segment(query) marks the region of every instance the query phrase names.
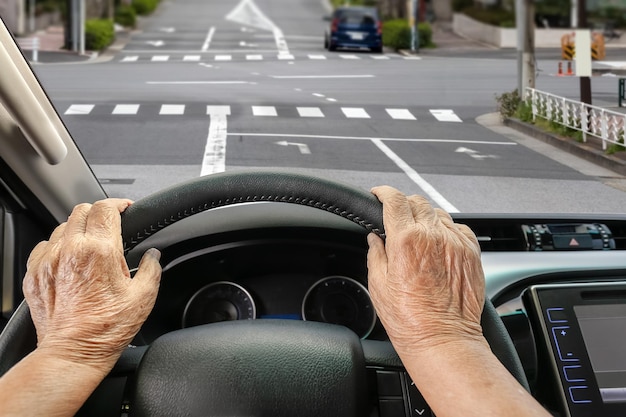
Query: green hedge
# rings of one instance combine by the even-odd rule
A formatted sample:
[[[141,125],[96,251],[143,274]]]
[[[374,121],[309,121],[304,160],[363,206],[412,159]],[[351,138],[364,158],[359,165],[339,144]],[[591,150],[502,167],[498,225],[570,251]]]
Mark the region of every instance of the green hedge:
[[[478,21],[488,24],[501,27],[515,27],[515,15],[513,11],[511,11],[496,7],[480,7],[475,6],[463,9],[463,13],[472,18]]]
[[[383,41],[384,45],[397,50],[402,49],[411,49],[411,29],[407,20],[403,19],[392,19],[384,22],[383,29]],[[419,47],[430,47],[434,46],[432,42],[432,29],[429,23],[425,22],[418,23]]]
[[[121,5],[116,8],[115,14],[115,22],[125,27],[134,28],[136,25],[136,14],[135,10],[132,6],[126,5]]]
[[[85,24],[85,48],[88,50],[102,50],[113,42],[115,37],[113,21],[105,19],[88,19]]]
[[[137,15],[147,15],[153,12],[159,4],[159,0],[132,0],[132,5]]]

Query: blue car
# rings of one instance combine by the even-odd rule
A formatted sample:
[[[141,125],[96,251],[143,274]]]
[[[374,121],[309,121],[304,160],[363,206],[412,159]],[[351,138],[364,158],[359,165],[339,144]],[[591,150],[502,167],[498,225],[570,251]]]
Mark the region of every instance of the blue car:
[[[382,40],[382,22],[379,18],[377,10],[372,7],[340,7],[335,10],[330,19],[330,24],[325,33],[324,47],[330,51],[334,51],[338,48],[368,48],[374,52],[382,52],[383,45]]]

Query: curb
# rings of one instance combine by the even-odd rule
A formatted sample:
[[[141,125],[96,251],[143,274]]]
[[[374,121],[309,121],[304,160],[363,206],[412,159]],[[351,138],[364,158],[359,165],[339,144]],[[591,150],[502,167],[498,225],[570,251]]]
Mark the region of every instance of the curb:
[[[559,136],[545,131],[531,124],[512,118],[504,118],[503,124],[520,132],[549,144],[602,167],[626,176],[626,161],[611,155],[605,154],[601,149],[597,149],[588,143],[580,143],[572,139]]]

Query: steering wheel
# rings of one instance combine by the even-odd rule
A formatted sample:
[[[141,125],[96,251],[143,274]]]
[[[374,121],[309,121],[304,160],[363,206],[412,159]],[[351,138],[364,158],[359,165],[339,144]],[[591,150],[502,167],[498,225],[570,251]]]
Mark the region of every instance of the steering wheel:
[[[361,340],[347,328],[323,323],[286,320],[255,320],[217,323],[174,331],[159,338],[147,347],[126,349],[111,375],[130,375],[124,391],[134,416],[238,415],[307,416],[328,415],[355,416],[364,414],[371,398],[366,381],[368,368],[402,370],[402,364],[389,342]],[[182,219],[213,208],[249,202],[278,202],[304,205],[327,211],[347,219],[384,238],[381,204],[372,194],[348,185],[297,173],[257,170],[222,173],[198,178],[159,192],[134,203],[122,215],[122,234],[125,253],[156,232]],[[22,302],[0,336],[0,376],[36,347],[36,334],[26,302]],[[501,320],[490,301],[486,300],[482,318],[483,332],[494,353],[519,382],[528,389],[528,384],[513,344]]]

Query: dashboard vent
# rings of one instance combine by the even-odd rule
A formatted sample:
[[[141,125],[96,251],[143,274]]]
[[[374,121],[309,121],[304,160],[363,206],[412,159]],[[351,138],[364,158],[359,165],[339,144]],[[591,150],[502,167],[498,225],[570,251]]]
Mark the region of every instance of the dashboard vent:
[[[492,251],[524,251],[528,250],[526,241],[518,222],[512,222],[501,220],[496,221],[479,219],[463,220],[458,219],[455,221],[468,225],[477,237],[482,251],[485,252]]]
[[[615,249],[620,250],[626,250],[626,224],[619,222],[607,222],[607,225],[611,231],[615,244]]]

